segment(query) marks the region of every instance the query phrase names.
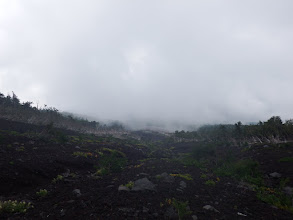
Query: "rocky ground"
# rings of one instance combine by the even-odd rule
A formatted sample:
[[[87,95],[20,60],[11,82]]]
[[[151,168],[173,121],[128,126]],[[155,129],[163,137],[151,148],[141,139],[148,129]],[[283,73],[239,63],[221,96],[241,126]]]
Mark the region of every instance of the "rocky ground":
[[[210,152],[197,150],[204,157],[197,157],[194,143],[174,143],[168,138],[156,137],[154,142],[147,142],[152,135],[148,133],[144,139],[144,132],[138,133],[142,137],[140,142],[131,138],[119,139],[108,137],[98,137],[90,135],[84,135],[63,130],[58,130],[48,126],[42,127],[1,120],[0,125],[0,201],[24,201],[27,206],[18,212],[6,207],[1,202],[0,219],[293,219],[292,209],[293,163],[293,144],[265,145],[238,147],[220,144]],[[250,180],[246,175],[243,182],[239,177],[242,170],[238,169],[239,175],[221,175],[220,169],[232,156],[234,161],[258,161],[260,174],[250,174],[256,179]],[[283,201],[292,199],[289,206]]]

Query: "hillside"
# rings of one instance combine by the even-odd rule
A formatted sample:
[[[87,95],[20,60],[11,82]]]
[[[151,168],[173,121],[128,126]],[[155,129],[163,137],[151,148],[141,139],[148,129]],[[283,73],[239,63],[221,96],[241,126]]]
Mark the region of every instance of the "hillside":
[[[1,185],[0,190],[1,206],[0,213],[1,219],[187,219],[293,219],[292,197],[293,175],[292,165],[293,157],[293,143],[271,144],[260,144],[243,147],[223,144],[215,142],[174,142],[173,138],[150,132],[136,132],[135,135],[140,137],[140,140],[129,138],[119,139],[108,136],[99,136],[89,135],[52,127],[32,125],[0,119],[0,164],[2,169],[0,173]],[[9,200],[26,203],[18,203],[12,204]]]

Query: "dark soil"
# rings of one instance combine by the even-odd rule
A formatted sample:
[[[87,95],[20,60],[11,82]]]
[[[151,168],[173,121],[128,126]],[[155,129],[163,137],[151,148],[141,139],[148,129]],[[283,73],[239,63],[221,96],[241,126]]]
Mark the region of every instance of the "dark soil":
[[[0,120],[0,201],[14,200],[30,202],[35,206],[24,213],[0,213],[0,219],[169,219],[167,213],[171,206],[168,201],[173,198],[179,201],[187,201],[192,214],[185,219],[192,219],[191,215],[196,215],[200,219],[293,219],[293,214],[261,201],[256,197],[256,192],[230,177],[217,177],[211,171],[211,167],[206,167],[206,171],[194,166],[186,166],[173,159],[192,150],[192,143],[174,143],[162,144],[156,149],[151,149],[148,145],[129,139],[122,140],[109,137],[103,137],[87,136],[59,129],[52,131],[48,127],[36,126],[26,124]],[[273,172],[277,172],[290,179],[288,185],[293,186],[293,162],[279,162],[279,158],[293,156],[293,144],[288,144],[284,146],[271,146],[267,148],[260,146],[253,146],[249,149],[245,150],[235,147],[218,148],[217,156],[225,154],[229,150],[238,158],[251,158],[258,161],[266,183],[275,186],[280,182],[267,176]],[[126,167],[120,172],[112,172],[103,176],[93,175],[99,166],[100,156],[97,152],[104,148],[116,149],[124,153],[128,160]],[[118,191],[118,186],[146,177],[156,185],[156,191]],[[172,183],[164,182],[155,176],[164,173],[173,174],[190,174],[193,180],[187,180],[177,176]],[[200,178],[204,172],[209,179],[216,181],[215,187],[204,184],[207,179]],[[48,189],[48,195],[42,198],[35,194],[41,189]],[[88,157],[74,156],[74,152],[90,153]],[[218,212],[202,209],[206,205],[212,205]],[[58,175],[63,175],[63,179],[55,183],[51,182]],[[186,182],[186,189],[178,190],[181,181]],[[72,192],[78,188],[82,194],[78,196]],[[150,139],[149,132],[145,139]],[[135,134],[143,136],[143,132]],[[211,160],[217,157],[213,154]],[[65,136],[66,140],[59,137]]]

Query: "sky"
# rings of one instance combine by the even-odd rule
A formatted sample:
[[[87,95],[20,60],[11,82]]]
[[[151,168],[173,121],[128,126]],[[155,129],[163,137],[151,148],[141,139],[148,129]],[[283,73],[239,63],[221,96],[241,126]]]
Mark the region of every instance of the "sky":
[[[47,104],[60,110],[91,116],[103,120],[110,119],[125,122],[140,121],[140,126],[147,121],[178,124],[190,124],[252,122],[267,119],[274,115],[287,119],[293,118],[293,12],[293,0],[287,0],[183,0],[89,0],[85,1],[79,0],[0,0],[0,92],[6,94],[14,91],[22,101],[32,101],[41,105]]]

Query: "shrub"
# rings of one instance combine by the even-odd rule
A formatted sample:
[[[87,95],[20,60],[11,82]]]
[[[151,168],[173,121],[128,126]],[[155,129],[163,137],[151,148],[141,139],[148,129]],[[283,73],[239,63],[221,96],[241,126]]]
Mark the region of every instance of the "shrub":
[[[177,211],[179,218],[179,220],[181,220],[185,218],[187,216],[191,215],[192,213],[193,212],[188,209],[188,201],[184,202],[180,201],[178,201],[174,198],[173,197],[172,204],[173,206]]]
[[[54,183],[58,183],[56,182],[61,181],[65,178],[61,175],[56,175],[58,176],[51,181]]]
[[[10,213],[25,213],[29,208],[33,208],[34,207],[30,204],[32,203],[23,202],[19,202],[15,200],[14,201],[10,200],[8,201],[0,201],[0,213],[5,213],[3,212]]]
[[[134,182],[133,181],[129,181],[125,186],[129,188],[130,189],[132,189],[134,185]]]
[[[48,193],[49,192],[45,189],[40,189],[40,191],[35,193],[37,194],[36,195],[40,197],[46,197]]]
[[[204,182],[206,183],[205,184],[209,186],[215,186],[216,183],[212,180],[208,180]]]
[[[281,191],[277,189],[272,189],[264,187],[258,187],[257,189],[256,187],[257,194],[257,198],[261,200],[262,201],[275,206],[281,209],[289,211],[293,213],[293,209],[292,202],[293,197],[288,196]]]
[[[248,160],[242,160],[224,163],[219,167],[215,169],[215,173],[220,176],[230,176],[240,180],[243,180],[256,185],[263,185],[263,180],[260,173],[258,169],[258,163],[255,161],[247,159]]]
[[[104,152],[103,153],[100,157],[100,161],[99,162],[100,168],[103,168],[108,170],[111,172],[119,172],[123,169],[127,162],[127,158],[126,158],[125,154],[119,151],[106,148],[103,148]]]

